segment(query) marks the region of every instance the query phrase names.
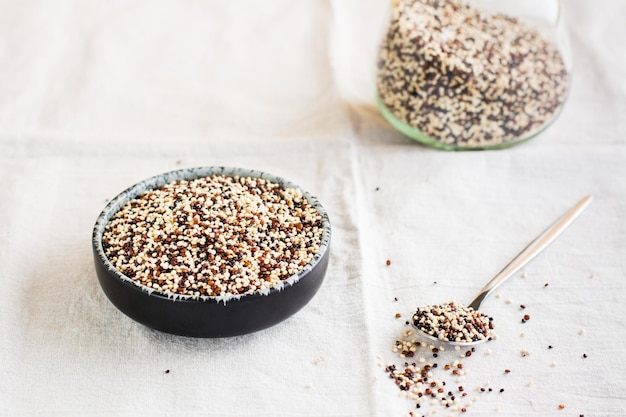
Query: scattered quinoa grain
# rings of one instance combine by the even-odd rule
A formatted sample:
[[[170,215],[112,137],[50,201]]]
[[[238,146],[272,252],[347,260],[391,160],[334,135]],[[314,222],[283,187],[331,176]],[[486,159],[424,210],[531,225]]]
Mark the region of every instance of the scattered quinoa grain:
[[[560,409],[564,409],[565,408],[565,404],[562,404],[562,403],[558,405],[559,410]]]
[[[386,265],[389,266],[391,265],[391,262],[388,258],[386,261]]]
[[[426,413],[428,415],[436,414],[438,406],[448,410],[454,414],[459,412],[461,407],[460,399],[467,395],[463,386],[457,383],[456,389],[444,380],[439,379],[439,375],[453,374],[460,375],[465,373],[465,367],[461,359],[453,359],[447,363],[438,363],[433,361],[432,355],[441,354],[445,349],[441,346],[412,338],[403,332],[403,337],[396,340],[392,346],[392,351],[399,355],[403,360],[403,365],[387,364],[383,368],[388,377],[406,397],[414,402],[414,408],[421,409],[430,406]],[[416,355],[413,363],[407,360],[409,353]],[[471,401],[462,405],[467,408],[473,403]],[[464,377],[460,376],[457,379],[458,383]]]

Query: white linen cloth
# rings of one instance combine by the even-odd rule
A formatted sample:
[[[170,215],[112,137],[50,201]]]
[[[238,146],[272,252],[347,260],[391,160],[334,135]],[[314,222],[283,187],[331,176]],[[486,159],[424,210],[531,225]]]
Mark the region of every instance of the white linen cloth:
[[[626,3],[620,0],[566,1],[575,65],[572,88],[563,113],[548,130],[526,144],[503,151],[451,153],[427,149],[391,130],[373,104],[375,52],[386,23],[388,3],[384,0],[232,2],[204,1],[43,1],[0,2],[0,415],[6,416],[325,416],[399,416],[449,410],[427,405],[418,410],[385,375],[384,364],[405,362],[390,349],[406,328],[404,322],[416,306],[446,301],[469,302],[475,293],[527,243],[585,194],[594,194],[595,201],[561,238],[483,304],[485,312],[496,318],[498,338],[464,360],[468,373],[464,382],[447,379],[450,386],[465,385],[473,402],[466,415],[543,416],[623,416],[626,412],[625,336],[626,234]],[[261,169],[294,181],[317,196],[329,212],[333,228],[331,263],[323,287],[309,305],[286,321],[259,333],[224,339],[183,338],[150,330],[122,315],[105,297],[96,280],[90,244],[93,223],[108,199],[139,180],[173,169],[211,164]],[[439,364],[459,353],[447,351]],[[492,387],[494,392],[481,393],[477,386]]]

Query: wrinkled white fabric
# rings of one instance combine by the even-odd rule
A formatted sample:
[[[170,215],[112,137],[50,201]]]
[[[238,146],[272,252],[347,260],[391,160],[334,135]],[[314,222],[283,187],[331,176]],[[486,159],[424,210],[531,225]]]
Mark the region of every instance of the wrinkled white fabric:
[[[449,386],[466,385],[470,415],[542,416],[549,415],[621,416],[626,402],[623,345],[626,340],[623,309],[626,292],[626,104],[625,3],[618,0],[566,1],[575,67],[571,92],[562,115],[548,130],[526,144],[503,151],[451,153],[427,149],[393,131],[376,111],[373,99],[376,49],[388,19],[388,1],[369,0],[240,2],[196,1],[26,1],[0,3],[0,415],[5,416],[169,416],[194,414],[216,416],[400,416],[442,408],[416,408],[387,377],[383,365],[404,363],[390,348],[406,329],[404,321],[416,306],[451,300],[468,303],[480,287],[541,231],[585,194],[596,196],[591,206],[555,243],[483,304],[484,311],[496,318],[498,338],[465,360],[466,380],[447,379]],[[150,330],[122,315],[103,295],[96,278],[90,244],[92,226],[107,199],[144,178],[177,168],[212,164],[261,169],[289,179],[317,196],[329,212],[333,228],[331,263],[324,284],[314,299],[291,319],[262,332],[222,340],[182,338]],[[442,355],[440,365],[459,354],[452,351]],[[492,387],[494,392],[481,393],[476,386]]]

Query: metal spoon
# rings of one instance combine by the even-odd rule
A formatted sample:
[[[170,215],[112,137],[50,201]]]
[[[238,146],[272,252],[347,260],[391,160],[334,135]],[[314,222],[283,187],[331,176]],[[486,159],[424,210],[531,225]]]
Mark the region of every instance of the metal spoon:
[[[592,200],[593,196],[586,196],[573,207],[557,220],[546,230],[529,244],[508,264],[480,290],[478,294],[468,306],[477,311],[482,303],[493,291],[534,258],[541,252],[561,234],[584,210]],[[465,346],[475,345],[486,341],[487,339],[470,342],[457,342],[439,339],[424,332],[420,328],[416,327],[411,318],[411,323],[418,332],[425,337],[439,343],[444,343],[452,345]]]

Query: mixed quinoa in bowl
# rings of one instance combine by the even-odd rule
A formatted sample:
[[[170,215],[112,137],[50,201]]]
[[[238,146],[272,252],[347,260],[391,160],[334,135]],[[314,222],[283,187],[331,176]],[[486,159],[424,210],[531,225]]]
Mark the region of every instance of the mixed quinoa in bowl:
[[[138,183],[114,198],[99,216],[93,231],[93,249],[99,281],[107,297],[124,313],[147,326],[166,332],[190,336],[215,337],[242,334],[268,327],[289,317],[310,301],[322,283],[328,263],[330,238],[330,223],[326,212],[317,199],[294,184],[266,173],[238,168],[208,167],[180,170],[160,175]]]

